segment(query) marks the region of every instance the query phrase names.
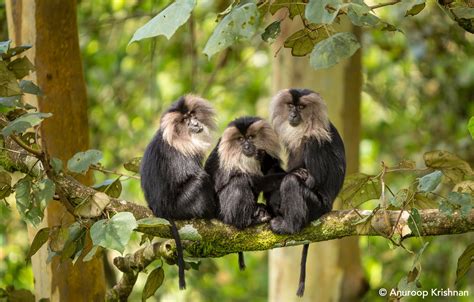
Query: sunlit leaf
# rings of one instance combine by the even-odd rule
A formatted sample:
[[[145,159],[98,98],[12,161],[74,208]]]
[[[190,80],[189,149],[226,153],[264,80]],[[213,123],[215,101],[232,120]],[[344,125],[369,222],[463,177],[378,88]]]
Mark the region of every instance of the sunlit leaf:
[[[124,168],[129,171],[136,173],[139,173],[141,161],[142,157],[136,157],[132,159],[123,164]]]
[[[310,58],[310,63],[312,67],[316,69],[327,68],[332,66],[338,63],[342,60],[353,55],[360,47],[360,44],[354,34],[349,32],[345,32],[341,33],[338,33],[320,42],[316,45],[311,53]]]
[[[216,53],[230,46],[241,39],[248,39],[254,36],[258,28],[259,14],[255,3],[247,3],[233,9],[229,14],[225,16],[215,29],[205,46],[203,52],[210,58]]]
[[[162,267],[158,267],[149,274],[144,287],[142,294],[142,301],[146,301],[148,298],[153,296],[158,288],[162,285],[164,278],[164,271]]]
[[[68,160],[67,167],[70,172],[85,174],[88,170],[91,165],[99,163],[103,156],[101,151],[91,149],[93,150],[88,150],[84,152],[79,152],[75,154],[72,158]]]
[[[436,189],[436,188],[440,183],[443,175],[441,171],[435,171],[420,178],[419,177],[419,181],[418,190],[422,192],[430,192]]]
[[[357,173],[347,176],[345,179],[343,187],[339,195],[342,201],[345,206],[351,206],[356,207],[369,200],[376,199],[380,198],[381,190],[381,186],[377,179],[370,175],[365,174],[361,173]]]
[[[98,191],[103,192],[110,196],[114,198],[118,198],[120,195],[122,191],[122,186],[121,182],[119,178],[115,179],[109,179],[99,184],[93,186],[94,189]]]
[[[185,23],[189,18],[196,4],[196,0],[177,0],[162,11],[147,23],[136,31],[129,43],[130,44],[135,41],[139,41],[143,39],[162,35],[169,39],[173,36],[177,29]]]
[[[472,138],[474,139],[474,116],[470,118],[468,125],[468,130],[470,133]]]
[[[149,227],[151,228],[156,227],[160,225],[170,225],[169,221],[163,218],[153,217],[147,217],[137,221],[138,226],[141,228],[145,228]]]
[[[409,7],[405,14],[405,16],[414,16],[418,14],[424,9],[426,5],[425,0],[414,0],[416,1],[410,0],[405,0],[402,2],[407,3],[408,7]]]
[[[457,284],[460,279],[462,279],[465,274],[469,271],[471,265],[474,261],[474,243],[472,243],[466,248],[459,258],[457,263],[456,276],[456,282]]]
[[[29,113],[25,114],[18,118],[10,122],[6,127],[2,129],[2,133],[4,136],[8,136],[14,133],[18,134],[23,132],[32,127],[37,125],[42,122],[46,118],[52,117],[52,113],[47,113],[35,112],[33,113]]]
[[[342,7],[348,5],[341,0],[310,0],[306,6],[305,13],[306,18],[313,23],[320,24],[329,24],[333,22]]]
[[[285,40],[284,45],[285,48],[291,48],[291,52],[293,56],[304,56],[310,53],[313,49],[316,44],[321,41],[327,38],[331,31],[321,26],[316,26],[313,24],[298,31],[294,33]]]
[[[115,215],[109,220],[106,219],[100,220],[93,224],[90,230],[90,234],[94,245],[99,245],[105,248],[116,250],[122,253],[130,239],[130,237],[133,231],[138,225],[132,213],[128,212],[122,212]]]
[[[36,234],[33,240],[28,253],[26,257],[28,259],[32,257],[48,240],[49,238],[50,229],[51,228],[47,227],[39,230]]]
[[[432,151],[426,153],[423,155],[426,166],[434,169],[441,170],[445,176],[453,182],[457,183],[463,180],[464,176],[469,176],[473,175],[473,171],[468,163],[457,156],[449,152],[445,151]]]

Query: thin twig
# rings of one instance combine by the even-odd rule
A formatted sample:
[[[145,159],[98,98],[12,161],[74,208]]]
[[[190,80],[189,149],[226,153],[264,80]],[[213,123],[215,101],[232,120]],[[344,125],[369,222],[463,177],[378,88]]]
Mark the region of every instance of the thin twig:
[[[393,1],[392,1],[384,3],[378,4],[371,6],[368,7],[372,10],[387,6],[394,5],[402,1],[400,0],[395,0]]]
[[[121,176],[135,179],[140,180],[140,177],[133,175],[129,175],[121,173],[116,171],[110,170],[105,169],[96,165],[93,165],[89,168],[91,169],[105,173],[119,175],[117,176]]]

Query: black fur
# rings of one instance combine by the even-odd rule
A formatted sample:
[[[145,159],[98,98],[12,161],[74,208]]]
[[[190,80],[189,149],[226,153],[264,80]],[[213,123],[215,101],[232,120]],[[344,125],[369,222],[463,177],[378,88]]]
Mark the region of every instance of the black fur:
[[[213,182],[218,202],[218,218],[227,224],[232,225],[239,229],[243,229],[251,225],[266,221],[270,218],[266,208],[262,205],[257,203],[258,196],[263,190],[264,196],[268,204],[272,199],[276,204],[279,199],[279,193],[277,189],[284,175],[278,158],[273,157],[263,150],[258,150],[256,156],[260,163],[260,169],[264,176],[246,174],[240,171],[226,171],[219,165],[219,154],[218,150],[221,139],[213,150],[206,161],[205,168],[206,172],[210,175]],[[251,124],[262,119],[255,117],[243,117],[235,120],[228,125],[228,127],[235,127],[244,135]],[[244,271],[245,265],[243,252],[239,252],[239,268]],[[266,179],[266,175],[271,178]]]
[[[147,147],[141,163],[141,186],[149,206],[155,216],[170,220],[173,234],[177,246],[180,288],[185,288],[184,271],[184,263],[180,239],[173,220],[181,220],[195,218],[203,218],[210,219],[216,216],[216,205],[210,177],[204,170],[202,166],[203,155],[186,156],[167,143],[163,137],[163,129],[160,128]],[[177,111],[185,113],[187,109],[184,98],[180,98],[164,114]]]
[[[277,234],[293,234],[299,232],[312,221],[317,219],[332,210],[333,203],[343,185],[346,167],[345,151],[342,139],[333,124],[329,122],[330,141],[326,140],[318,141],[315,137],[304,141],[298,150],[290,150],[288,158],[288,172],[281,182],[280,190],[280,198],[275,202],[271,203],[272,212],[277,216],[271,220],[270,227]],[[309,245],[305,244],[303,248],[300,269],[300,279],[297,294],[300,298],[304,294],[306,270],[306,261]],[[308,95],[314,92],[307,89],[289,89],[293,103],[297,107],[301,96]]]

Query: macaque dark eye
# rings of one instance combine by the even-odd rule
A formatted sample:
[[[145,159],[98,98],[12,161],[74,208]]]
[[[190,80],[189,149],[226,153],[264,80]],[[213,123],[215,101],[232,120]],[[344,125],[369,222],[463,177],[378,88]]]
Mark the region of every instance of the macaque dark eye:
[[[249,135],[248,138],[250,140],[252,140],[256,137],[253,135]]]
[[[295,105],[294,107],[294,104],[290,104],[292,103],[288,104],[288,106],[290,109],[294,109]]]
[[[195,111],[193,110],[189,112],[190,117],[191,116],[195,116]]]
[[[298,109],[301,110],[303,110],[305,107],[305,105],[298,105]]]
[[[237,139],[241,142],[242,142],[246,139],[242,136],[241,136]]]

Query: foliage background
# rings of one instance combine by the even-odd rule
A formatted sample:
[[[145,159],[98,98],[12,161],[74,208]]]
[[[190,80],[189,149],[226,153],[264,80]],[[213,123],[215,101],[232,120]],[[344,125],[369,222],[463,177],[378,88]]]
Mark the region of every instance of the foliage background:
[[[168,1],[134,0],[80,1],[78,8],[80,40],[89,98],[91,135],[91,147],[104,151],[104,166],[115,169],[127,160],[141,154],[157,127],[161,111],[182,94],[193,91],[211,100],[219,113],[218,122],[220,130],[236,116],[256,114],[267,117],[272,56],[266,45],[257,39],[252,43],[242,43],[208,60],[201,52],[215,25],[216,12],[224,10],[227,3],[220,1],[200,1],[194,15],[194,36],[189,26],[183,26],[169,42],[163,36],[126,46],[134,31],[164,7]],[[402,18],[404,12],[393,7],[380,10],[379,14],[402,29],[403,33],[365,32],[363,38],[364,91],[362,101],[361,172],[372,173],[378,171],[382,160],[391,166],[403,159],[413,159],[420,162],[425,151],[436,149],[452,151],[474,165],[474,144],[467,131],[467,122],[474,112],[474,36],[459,28],[434,5],[429,3],[428,8],[415,18]],[[176,268],[166,266],[167,283],[157,292],[165,300],[173,300],[177,297],[191,301],[218,300],[247,301],[265,301],[267,294],[267,253],[246,253],[248,269],[242,273],[238,271],[237,256],[202,261],[199,272],[188,272],[189,291],[178,292],[175,281],[168,277],[176,275]],[[0,287],[7,285],[32,289],[33,279],[30,267],[24,261],[28,246],[26,228],[12,207],[0,202]],[[472,270],[458,286],[454,285],[456,261],[468,243],[474,239],[472,235],[426,238],[431,242],[422,260],[423,271],[420,280],[424,288],[456,288],[474,291]],[[405,251],[388,247],[386,240],[378,238],[360,238],[366,276],[372,289],[395,287],[411,266]],[[123,198],[144,202],[137,180],[124,182]],[[0,40],[7,40],[4,7],[0,6]],[[408,184],[411,179],[401,174],[390,181],[401,187]],[[416,250],[423,246],[419,239],[411,239],[406,247]],[[377,298],[376,290],[370,290],[365,299],[371,301]],[[101,182],[105,177],[97,173],[96,181]]]

